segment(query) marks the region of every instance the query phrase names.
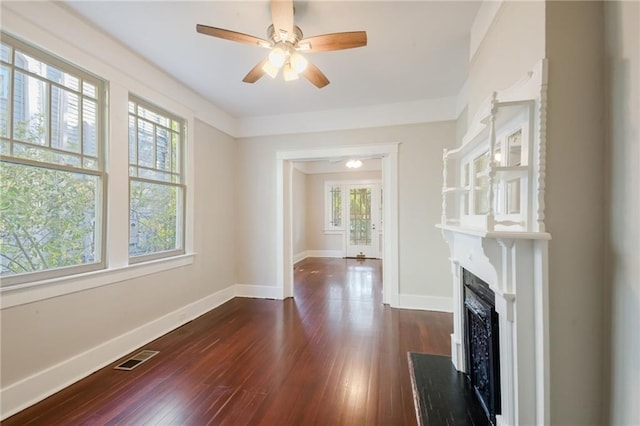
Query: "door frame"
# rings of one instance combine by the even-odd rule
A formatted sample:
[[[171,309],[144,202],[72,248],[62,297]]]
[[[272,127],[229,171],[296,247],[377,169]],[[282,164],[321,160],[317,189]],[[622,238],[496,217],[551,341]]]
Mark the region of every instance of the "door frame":
[[[277,206],[276,217],[276,264],[278,293],[284,298],[293,297],[293,247],[292,200],[293,160],[322,160],[352,157],[380,157],[382,164],[382,186],[385,196],[383,211],[385,221],[383,245],[383,303],[398,308],[399,296],[398,212],[398,142],[394,143],[354,146],[343,146],[314,149],[284,150],[276,152],[276,202]]]
[[[367,179],[360,181],[344,181],[345,195],[344,211],[345,223],[343,237],[344,256],[349,257],[350,223],[350,189],[354,188],[367,187],[371,188],[372,203],[371,204],[371,218],[377,227],[374,227],[372,231],[372,242],[371,246],[375,253],[375,258],[382,258],[381,254],[379,238],[380,232],[380,217],[378,210],[380,201],[379,193],[375,193],[382,187],[381,181]],[[374,212],[374,207],[376,208]]]

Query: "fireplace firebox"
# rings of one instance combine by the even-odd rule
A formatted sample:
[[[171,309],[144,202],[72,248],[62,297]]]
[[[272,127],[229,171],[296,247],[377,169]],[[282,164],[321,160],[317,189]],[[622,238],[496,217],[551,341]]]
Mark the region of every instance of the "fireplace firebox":
[[[467,376],[491,423],[496,425],[496,415],[501,413],[500,378],[499,343],[499,330],[498,315],[495,310],[495,294],[486,283],[465,269],[463,269],[465,319],[466,351],[466,368]]]

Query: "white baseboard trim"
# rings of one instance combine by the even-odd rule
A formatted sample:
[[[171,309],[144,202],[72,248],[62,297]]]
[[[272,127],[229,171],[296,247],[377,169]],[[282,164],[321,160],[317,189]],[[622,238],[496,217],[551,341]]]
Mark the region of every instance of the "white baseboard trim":
[[[309,257],[307,253],[308,253],[307,251],[303,251],[293,256],[293,263],[295,264]]]
[[[258,285],[254,285],[236,284],[234,287],[236,297],[252,298],[275,299],[280,300],[284,299],[283,294],[283,289],[275,286]]]
[[[295,255],[293,259],[294,264],[307,258],[321,257],[332,258],[342,258],[346,256],[343,250],[307,250],[302,252]]]
[[[453,312],[453,297],[445,297],[429,296],[405,294],[400,294],[398,307],[404,309],[409,309],[424,310],[444,312]]]
[[[13,384],[0,389],[0,421],[38,402],[117,360],[127,354],[230,300],[235,297],[235,290],[233,285],[180,308],[124,334],[114,338],[86,351]]]

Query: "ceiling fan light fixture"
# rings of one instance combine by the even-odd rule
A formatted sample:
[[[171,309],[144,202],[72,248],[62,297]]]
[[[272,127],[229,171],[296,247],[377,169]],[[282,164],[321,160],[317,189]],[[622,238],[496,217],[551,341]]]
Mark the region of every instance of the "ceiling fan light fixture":
[[[291,54],[290,59],[290,64],[294,71],[299,74],[300,73],[304,72],[307,67],[308,63],[307,59],[303,57],[303,56],[296,52],[295,52]]]
[[[266,39],[234,31],[201,24],[196,24],[196,31],[201,34],[227,40],[270,49],[269,55],[256,64],[245,76],[242,81],[246,83],[254,83],[266,74],[275,79],[279,73],[280,68],[287,67],[285,80],[289,81],[298,79],[300,74],[313,85],[320,89],[331,83],[320,69],[297,52],[308,53],[349,49],[368,45],[366,31],[339,32],[304,38],[302,30],[294,22],[294,9],[293,0],[270,0],[271,19],[272,23],[268,26]]]
[[[288,40],[288,32],[284,30],[280,29],[279,32],[279,36],[280,40],[284,41]]]
[[[300,42],[299,44],[298,42],[296,49],[302,51],[307,51],[311,49],[311,44],[308,42]]]
[[[352,159],[348,161],[347,160],[346,167],[354,169],[359,168],[363,165],[362,160]]]
[[[285,81],[291,81],[296,80],[299,78],[298,74],[292,67],[290,63],[288,63],[284,66],[283,71],[283,76]]]
[[[273,65],[270,61],[266,61],[262,68],[263,71],[272,78],[276,78],[279,72],[280,68]]]
[[[281,68],[284,64],[286,60],[287,56],[286,52],[281,47],[275,46],[269,54],[269,62],[277,68]]]

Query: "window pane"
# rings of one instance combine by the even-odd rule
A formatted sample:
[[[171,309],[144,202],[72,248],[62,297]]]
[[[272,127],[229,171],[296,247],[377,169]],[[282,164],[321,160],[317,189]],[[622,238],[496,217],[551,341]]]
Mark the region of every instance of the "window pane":
[[[38,75],[45,78],[50,81],[63,85],[75,91],[78,91],[80,82],[78,78],[57,68],[39,60],[23,52],[16,51],[16,61],[15,65],[20,68],[27,70],[34,74]]]
[[[98,136],[97,113],[97,103],[88,99],[83,99],[83,121],[82,125],[83,148],[83,152],[85,155],[96,156],[98,155]]]
[[[3,43],[0,43],[0,60],[9,63],[11,63],[11,47]]]
[[[342,227],[342,207],[341,202],[342,200],[341,187],[333,187],[330,189],[331,207],[331,216],[330,225],[334,227]]]
[[[349,221],[350,227],[349,237],[351,245],[370,245],[372,236],[371,233],[371,188],[355,188],[350,190],[349,196],[350,208],[350,217]]]
[[[15,139],[42,145],[46,144],[46,109],[47,99],[46,90],[47,86],[45,82],[16,71],[14,79],[13,108],[14,122],[13,126],[14,138]]]
[[[11,98],[10,90],[11,72],[10,68],[3,65],[0,68],[0,137],[8,137],[9,135],[10,100]]]
[[[51,92],[51,146],[55,148],[73,152],[80,153],[80,142],[79,138],[80,128],[80,119],[79,96],[72,92],[53,86]]]
[[[179,143],[180,138],[179,134],[171,132],[171,171],[174,173],[181,173],[180,166],[180,161],[179,154],[180,156]]]
[[[29,144],[13,143],[13,157],[34,160],[36,161],[69,166],[80,167],[81,163],[79,155],[69,154],[64,154],[45,149],[38,146],[28,145]]]
[[[152,168],[154,167],[154,127],[152,124],[142,120],[137,120],[138,126],[138,165],[145,167]]]
[[[2,245],[1,276],[6,276],[29,272],[86,264],[100,261],[100,250],[95,237],[100,234],[99,213],[101,208],[97,200],[101,182],[98,176],[42,168],[24,165],[0,162],[2,177],[0,184],[0,200],[2,212],[0,219],[0,237]]]
[[[181,249],[181,240],[177,224],[182,222],[180,216],[182,209],[182,191],[180,187],[147,182],[131,181],[130,192],[130,219],[129,252],[130,256],[137,256],[165,251]]]
[[[83,157],[83,168],[89,169],[92,170],[98,170],[98,163],[97,159],[88,157]]]
[[[83,81],[83,93],[84,95],[95,99],[96,97],[96,90],[97,90],[95,85],[86,81]]]
[[[154,170],[139,168],[137,177],[165,182],[172,182],[172,176],[170,173]]]
[[[156,141],[156,169],[161,170],[170,171],[171,156],[169,151],[170,149],[170,144],[169,131],[163,128],[157,128]]]
[[[141,117],[153,122],[161,125],[165,127],[169,127],[170,123],[168,118],[160,114],[150,110],[142,106],[138,105],[138,115]]]
[[[137,140],[136,135],[137,137],[136,121],[137,121],[135,117],[130,115],[129,118],[129,164],[137,164]],[[134,175],[129,174],[133,177]]]

